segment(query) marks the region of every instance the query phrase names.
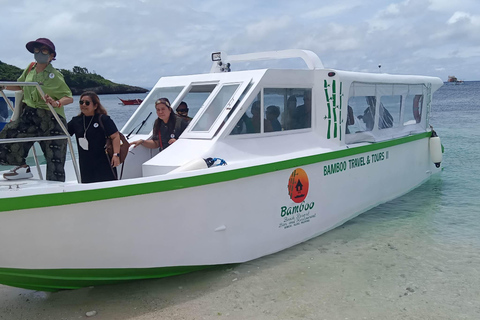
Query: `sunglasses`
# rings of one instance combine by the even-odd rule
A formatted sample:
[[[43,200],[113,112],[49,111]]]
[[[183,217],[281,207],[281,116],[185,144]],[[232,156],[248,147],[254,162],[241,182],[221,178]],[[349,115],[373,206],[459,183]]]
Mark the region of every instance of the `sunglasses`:
[[[79,103],[81,105],[86,104],[84,105],[88,106],[92,103],[90,101],[86,100],[80,100]]]
[[[177,110],[177,113],[187,113],[188,111],[188,109],[183,109],[181,110]]]
[[[40,52],[45,55],[49,55],[50,54],[50,50],[46,48],[34,48],[34,53],[38,53]]]

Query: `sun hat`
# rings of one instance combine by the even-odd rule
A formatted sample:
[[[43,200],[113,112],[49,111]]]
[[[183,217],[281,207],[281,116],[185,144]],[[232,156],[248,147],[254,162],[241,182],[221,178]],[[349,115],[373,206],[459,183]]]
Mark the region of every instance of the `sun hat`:
[[[38,38],[37,40],[28,42],[26,45],[27,50],[32,53],[34,53],[34,48],[40,46],[44,45],[47,46],[54,55],[54,57],[56,57],[55,46],[53,43],[53,42],[46,38]]]

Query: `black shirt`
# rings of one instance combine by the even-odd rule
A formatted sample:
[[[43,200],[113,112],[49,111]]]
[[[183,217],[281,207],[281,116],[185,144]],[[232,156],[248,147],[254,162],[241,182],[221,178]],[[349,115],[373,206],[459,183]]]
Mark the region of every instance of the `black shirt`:
[[[71,136],[75,134],[78,148],[80,169],[81,173],[82,183],[86,183],[103,181],[116,180],[116,168],[112,168],[104,149],[106,141],[106,136],[108,137],[117,132],[118,130],[115,124],[108,115],[102,115],[101,119],[105,130],[103,130],[99,122],[99,113],[93,116],[85,116],[82,114],[72,118],[68,125],[68,130]],[[79,142],[79,138],[84,138],[85,130],[88,143],[88,150],[84,150]]]

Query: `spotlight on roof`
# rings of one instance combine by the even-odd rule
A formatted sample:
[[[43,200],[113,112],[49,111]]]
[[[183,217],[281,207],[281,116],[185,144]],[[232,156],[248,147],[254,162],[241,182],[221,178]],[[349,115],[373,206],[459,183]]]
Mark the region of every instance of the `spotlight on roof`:
[[[221,52],[214,52],[216,53],[212,53],[211,57],[212,61],[221,61]]]

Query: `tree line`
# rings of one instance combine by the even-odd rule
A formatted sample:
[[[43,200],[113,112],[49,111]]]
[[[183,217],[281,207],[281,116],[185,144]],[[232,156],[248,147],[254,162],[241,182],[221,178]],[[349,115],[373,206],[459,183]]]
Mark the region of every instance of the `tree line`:
[[[78,66],[74,66],[71,71],[66,69],[58,69],[63,75],[67,84],[75,95],[81,94],[84,90],[91,90],[99,94],[105,94],[114,93],[118,94],[125,93],[144,93],[148,91],[147,89],[143,88],[114,83],[95,73],[96,72],[91,72],[86,68]],[[21,76],[23,69],[4,63],[0,60],[0,81],[16,81]]]

